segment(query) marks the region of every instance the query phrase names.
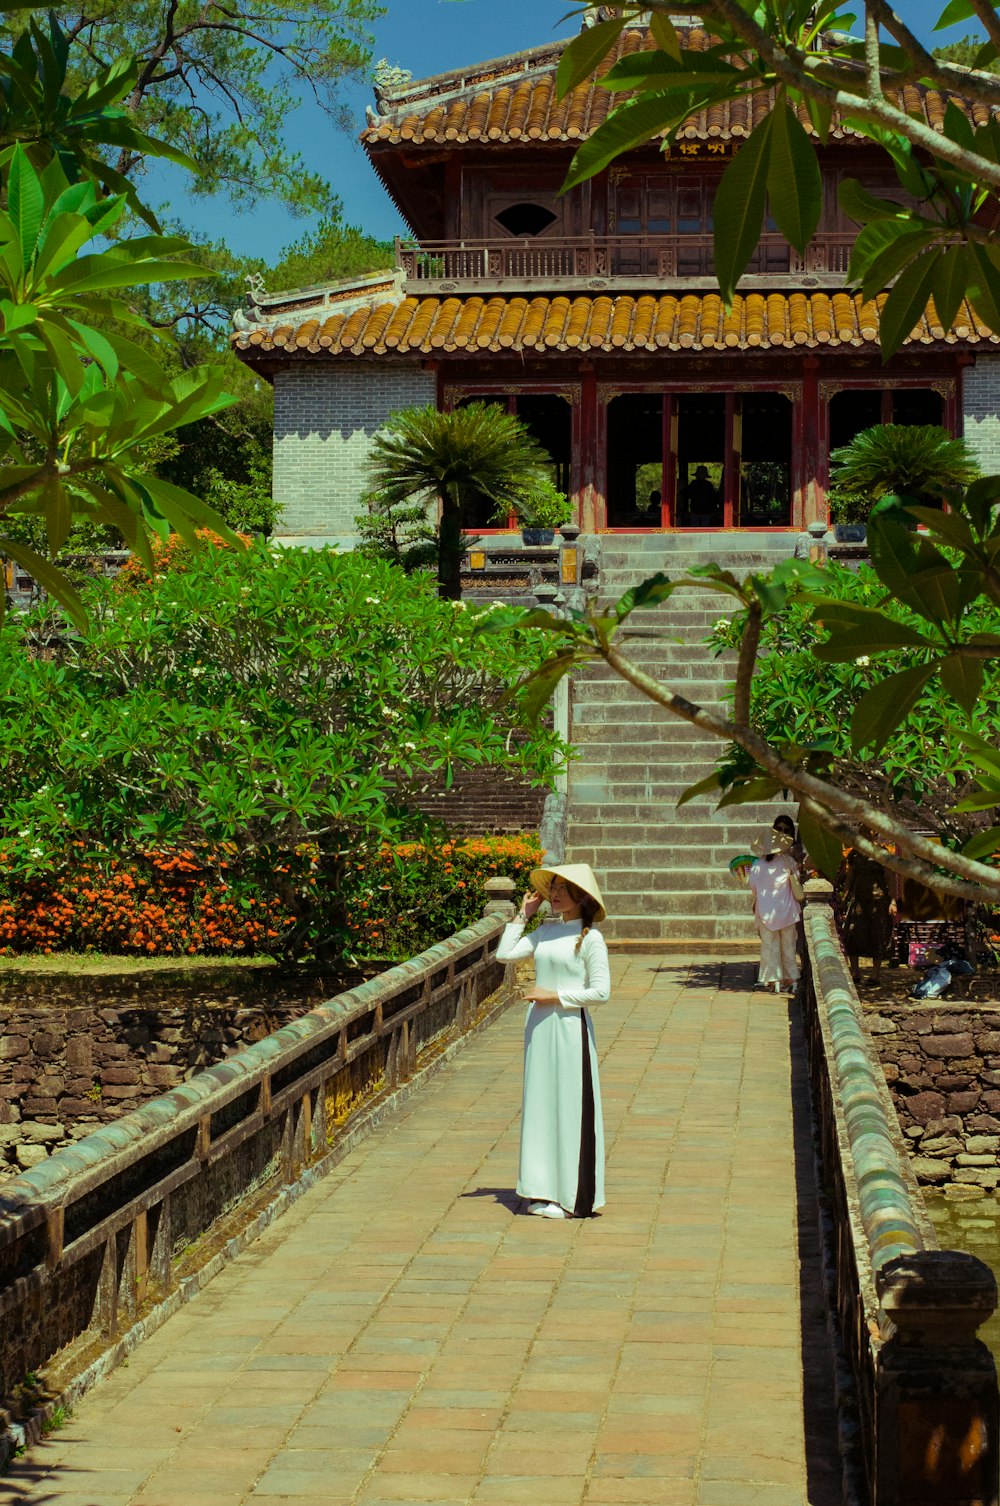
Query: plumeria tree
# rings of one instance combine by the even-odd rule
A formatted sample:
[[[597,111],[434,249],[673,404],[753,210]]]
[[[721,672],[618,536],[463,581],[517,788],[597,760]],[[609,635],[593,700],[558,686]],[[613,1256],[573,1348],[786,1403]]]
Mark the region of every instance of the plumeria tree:
[[[1000,477],[990,475],[963,487],[933,486],[950,510],[889,496],[874,508],[869,525],[872,566],[885,595],[878,603],[829,590],[824,572],[796,559],[742,580],[714,564],[676,581],[658,573],[611,604],[559,619],[545,612],[513,613],[508,622],[544,627],[554,638],[553,654],[532,679],[533,704],[540,708],[565,673],[601,659],[646,696],[726,745],[718,766],[682,798],[719,791],[721,805],[767,800],[787,790],[799,801],[801,836],[818,867],[833,877],[845,843],[940,892],[995,905],[1000,901],[1000,870],[987,860],[1000,849],[1000,755],[978,722],[987,674],[992,697],[1000,647]],[[714,204],[715,260],[721,291],[728,301],[756,245],[768,210],[791,244],[803,252],[820,223],[821,195],[816,146],[826,140],[835,109],[889,156],[903,191],[899,202],[876,197],[856,180],[844,183],[841,202],[860,228],[847,278],[867,296],[892,284],[881,318],[883,352],[897,350],[932,296],[947,328],[965,295],[988,325],[1000,332],[1000,213],[1000,120],[991,113],[980,127],[950,101],[940,135],[901,108],[896,95],[904,85],[926,83],[993,110],[1000,104],[1000,77],[934,58],[884,0],[865,0],[861,33],[834,5],[803,0],[763,0],[752,8],[736,0],[627,0],[613,7],[586,3],[582,33],[564,51],[557,84],[563,95],[600,69],[599,84],[624,96],[577,152],[566,184],[579,183],[643,141],[660,138],[667,147],[690,114],[726,100],[766,94],[771,105],[721,177]],[[931,689],[945,704],[972,779],[955,811],[987,813],[971,836],[954,821],[941,840],[927,834],[921,816],[891,798],[874,798],[861,775],[831,761],[829,740],[778,735],[772,718],[766,736],[752,709],[763,631],[792,606],[806,611],[818,678],[824,664],[872,663],[877,673],[852,705],[849,755],[876,760],[923,694]],[[738,657],[731,714],[700,705],[634,663],[626,649],[631,614],[690,588],[714,590],[737,601]],[[988,35],[975,62],[983,69],[1000,55],[1000,7],[989,0],[950,0],[939,26],[975,16]],[[651,45],[604,67],[629,21],[649,13]],[[692,49],[674,22],[682,17],[703,26],[712,39],[706,50]]]
[[[880,603],[829,592],[824,571],[797,559],[784,561],[768,574],[750,574],[743,580],[713,564],[674,580],[659,572],[614,602],[558,618],[545,611],[512,611],[484,625],[483,632],[539,626],[553,637],[553,654],[530,678],[529,704],[540,710],[565,674],[599,659],[663,708],[747,755],[737,760],[727,751],[716,768],[681,798],[718,792],[724,805],[770,800],[785,790],[798,799],[802,839],[818,867],[832,877],[838,868],[844,842],[943,893],[994,905],[1000,902],[1000,870],[985,860],[1000,849],[1000,827],[990,821],[969,837],[950,832],[951,846],[927,835],[924,820],[892,800],[873,799],[861,780],[845,778],[843,766],[832,770],[829,744],[796,736],[765,736],[750,709],[764,628],[793,604],[805,606],[816,636],[812,649],[818,677],[824,665],[868,659],[883,671],[854,703],[850,724],[850,753],[876,759],[927,688],[944,699],[975,780],[958,809],[995,813],[1000,806],[1000,751],[975,729],[985,678],[1000,656],[1000,479],[994,475],[950,494],[951,512],[887,499],[875,507],[869,525],[872,565],[884,595]],[[712,590],[738,603],[738,657],[731,713],[701,705],[636,664],[628,654],[629,620],[637,609],[656,606],[687,589]]]
[[[18,538],[0,535],[0,551],[19,562],[59,600],[79,627],[85,620],[80,598],[52,559],[81,518],[112,526],[138,551],[148,553],[148,533],[178,528],[191,538],[200,522],[227,531],[214,512],[192,495],[157,478],[149,464],[150,448],[177,429],[219,411],[229,404],[220,373],[209,365],[175,375],[138,336],[154,334],[133,301],[136,287],[185,279],[200,270],[185,260],[186,240],[161,234],[131,187],[106,160],[110,147],[189,160],[148,135],[129,113],[125,102],[135,83],[135,65],[126,59],[113,62],[77,94],[68,83],[69,40],[53,16],[48,34],[33,24],[0,59],[0,410],[0,518],[44,516],[47,556]]]
[[[802,254],[817,231],[822,207],[822,182],[815,146],[826,143],[835,112],[885,154],[899,181],[899,198],[873,193],[858,179],[846,179],[839,192],[843,209],[859,227],[847,279],[868,298],[892,285],[880,319],[880,339],[887,355],[899,348],[933,297],[942,324],[949,329],[964,295],[970,297],[982,322],[1000,332],[1000,118],[1000,77],[988,68],[1000,55],[1000,8],[991,0],[949,0],[937,26],[974,18],[986,34],[971,69],[932,54],[889,0],[863,0],[859,20],[831,0],[763,0],[755,6],[732,0],[626,0],[612,7],[591,1],[580,9],[586,25],[563,52],[557,86],[563,95],[599,70],[598,83],[620,100],[576,152],[566,184],[578,184],[645,141],[660,139],[667,148],[689,115],[725,101],[766,96],[769,104],[721,177],[714,203],[715,266],[723,296],[728,302],[757,245],[767,211],[791,245]],[[901,90],[922,84],[981,107],[986,118],[978,125],[951,97],[939,132],[905,107]],[[628,22],[649,13],[651,45],[607,65]],[[713,40],[704,50],[690,46],[680,18],[704,28]]]

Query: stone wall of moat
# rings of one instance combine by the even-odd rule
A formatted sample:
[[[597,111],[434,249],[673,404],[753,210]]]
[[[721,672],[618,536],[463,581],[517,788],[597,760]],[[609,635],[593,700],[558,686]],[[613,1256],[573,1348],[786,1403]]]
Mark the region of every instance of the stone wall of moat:
[[[920,1182],[943,1189],[951,1198],[976,1197],[1000,1188],[1000,1003],[922,1002],[881,999],[866,1005],[866,1015]]]
[[[273,976],[271,968],[184,978],[161,973],[106,977],[4,979],[0,1008],[0,1179],[36,1165],[55,1150],[172,1088],[195,1073],[270,1034],[316,1005],[372,973],[332,977],[302,972]]]

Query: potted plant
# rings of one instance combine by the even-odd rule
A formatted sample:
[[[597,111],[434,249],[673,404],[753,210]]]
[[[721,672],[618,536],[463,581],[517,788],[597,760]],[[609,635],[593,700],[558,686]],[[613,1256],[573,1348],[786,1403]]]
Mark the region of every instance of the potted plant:
[[[571,520],[573,510],[571,502],[547,477],[537,483],[516,502],[515,510],[521,525],[522,540],[525,545],[547,545],[553,542],[556,528]]]
[[[827,494],[829,516],[835,539],[839,542],[861,543],[865,541],[867,522],[874,500],[868,492],[851,490],[839,485],[839,475]]]
[[[932,425],[890,425],[875,426],[859,433],[849,444],[831,452],[831,460],[837,468],[833,476],[833,492],[868,499],[868,516],[875,505],[887,507],[911,503],[932,504],[951,488],[967,486],[981,473],[976,458],[965,440],[952,438],[944,428]]]

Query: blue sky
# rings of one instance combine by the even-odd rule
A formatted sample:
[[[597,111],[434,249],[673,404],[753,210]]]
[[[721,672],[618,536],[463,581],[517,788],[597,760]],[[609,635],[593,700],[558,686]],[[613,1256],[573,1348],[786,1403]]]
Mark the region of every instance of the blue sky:
[[[574,0],[386,0],[387,14],[375,27],[375,60],[383,57],[421,77],[537,45],[551,38],[575,34],[579,21],[564,19]],[[311,167],[327,178],[345,205],[345,219],[371,233],[388,238],[404,227],[352,134],[337,130],[317,108],[305,101],[288,122],[288,140]],[[178,201],[163,207],[174,210],[191,226],[211,238],[224,239],[236,250],[276,259],[282,248],[307,230],[310,221],[290,221],[286,210],[278,204],[263,204],[251,212],[236,214],[228,203],[187,199],[182,182],[171,173],[158,190],[152,178],[146,190],[151,201],[168,192]],[[926,41],[952,40],[974,29],[968,24],[934,35],[931,30],[946,0],[907,0],[900,10]],[[373,98],[370,83],[346,85],[342,95],[356,119],[358,132],[363,128],[365,107]]]

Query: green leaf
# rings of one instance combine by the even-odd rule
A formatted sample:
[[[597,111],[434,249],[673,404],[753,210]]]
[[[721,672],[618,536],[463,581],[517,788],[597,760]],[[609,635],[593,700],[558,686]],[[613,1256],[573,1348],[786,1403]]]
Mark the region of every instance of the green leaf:
[[[635,610],[641,607],[655,605],[669,598],[677,587],[664,572],[658,572],[653,576],[648,578],[629,590],[615,603],[614,610],[619,621],[623,621]]]
[[[890,735],[906,718],[937,666],[937,661],[931,661],[896,673],[868,690],[856,704],[851,721],[851,749],[856,753],[868,747],[873,758],[878,755]]]
[[[954,101],[949,99],[944,114],[943,124],[945,136],[968,152],[975,152],[976,148],[974,128],[966,113],[958,107]]]
[[[819,822],[810,811],[799,809],[799,836],[814,866],[832,882],[836,880],[843,858],[842,846],[839,838]]]
[[[958,651],[945,658],[940,665],[941,681],[945,690],[971,718],[974,713],[983,688],[984,674],[984,660]]]
[[[876,197],[867,191],[857,179],[847,178],[840,183],[838,191],[838,202],[845,214],[852,220],[862,225],[889,219],[894,219],[901,214],[901,206],[897,203]]]
[[[932,245],[936,237],[934,232],[896,220],[882,220],[865,226],[858,236],[853,246],[846,281],[853,286],[860,286],[864,297],[870,299],[892,282],[916,254]]]
[[[536,721],[550,700],[560,682],[572,669],[576,661],[576,654],[570,651],[556,656],[548,661],[526,681],[519,695],[519,700],[527,717]]]
[[[964,246],[948,247],[938,255],[932,285],[932,294],[939,321],[947,335],[953,325],[963,300],[971,274],[970,262]]]
[[[11,161],[7,186],[8,210],[18,240],[23,268],[26,275],[31,265],[44,212],[44,195],[40,181],[25,152],[17,143]]]
[[[958,741],[971,753],[973,761],[978,767],[1000,777],[1000,750],[972,732],[960,733]]]
[[[893,592],[907,590],[916,567],[917,540],[913,532],[890,515],[879,517],[873,525],[870,521],[868,539],[872,566],[879,578]]]
[[[934,30],[944,30],[961,21],[972,19],[977,14],[971,0],[950,0],[934,25]]]
[[[615,46],[626,24],[625,18],[600,22],[593,27],[585,28],[563,49],[556,76],[556,88],[558,97],[562,99],[581,83],[591,78],[605,57]]]
[[[608,117],[582,144],[574,156],[561,191],[566,192],[607,167],[625,152],[663,133],[668,135],[705,101],[706,94],[683,96],[659,92],[629,100],[614,109]]]
[[[1000,827],[993,827],[986,831],[978,833],[966,842],[960,850],[963,856],[976,860],[987,857],[1000,850]]]
[[[780,231],[794,248],[803,254],[817,229],[823,202],[823,183],[816,150],[788,102],[775,108],[771,117],[771,147],[767,178],[767,193],[771,211]]]
[[[0,551],[19,563],[45,591],[58,601],[76,627],[83,631],[87,629],[88,619],[81,598],[62,572],[34,550],[8,538],[0,538]]]
[[[720,789],[722,781],[720,773],[716,771],[684,790],[676,802],[676,806],[678,809],[690,801],[703,795],[713,793]]]
[[[769,776],[763,776],[730,787],[718,802],[718,809],[749,803],[769,802],[782,793],[784,787],[779,780]]]
[[[653,12],[650,17],[650,27],[651,33],[659,48],[680,62],[681,56],[681,45],[679,36],[669,16],[660,12]]]
[[[968,296],[978,316],[986,326],[1000,334],[1000,268],[987,247],[975,242],[970,242],[967,249],[972,268],[972,276],[968,286]]]
[[[829,132],[833,114],[832,106],[823,101],[808,97],[805,102],[810,121],[820,143],[824,147],[828,144]]]
[[[912,333],[925,311],[932,291],[941,252],[930,251],[918,255],[900,274],[883,307],[880,318],[880,343],[884,360],[888,360]]]
[[[731,304],[735,287],[760,239],[766,202],[771,146],[771,129],[775,116],[772,112],[757,126],[726,169],[717,189],[714,204],[714,245],[715,267],[723,302]]]
[[[54,557],[65,542],[72,526],[72,516],[69,497],[65,487],[58,477],[48,477],[41,496],[45,509],[47,541],[50,555]]]

